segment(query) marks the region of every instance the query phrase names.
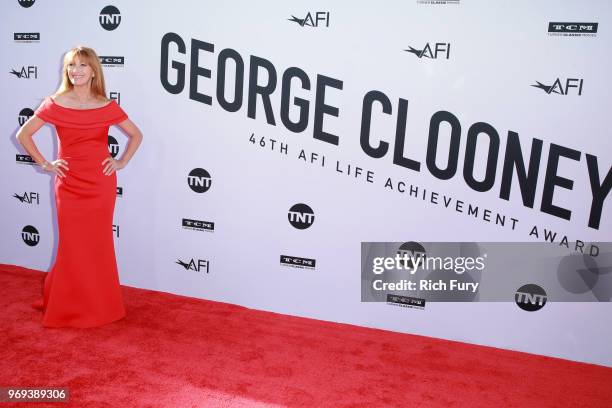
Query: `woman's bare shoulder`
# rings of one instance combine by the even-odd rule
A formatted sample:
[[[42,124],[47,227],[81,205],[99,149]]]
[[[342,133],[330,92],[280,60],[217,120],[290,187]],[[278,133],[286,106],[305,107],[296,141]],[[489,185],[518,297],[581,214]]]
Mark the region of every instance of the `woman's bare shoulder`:
[[[62,105],[66,102],[67,98],[66,99],[66,94],[55,93],[50,95],[49,94],[48,98],[53,100],[53,101],[58,103]]]

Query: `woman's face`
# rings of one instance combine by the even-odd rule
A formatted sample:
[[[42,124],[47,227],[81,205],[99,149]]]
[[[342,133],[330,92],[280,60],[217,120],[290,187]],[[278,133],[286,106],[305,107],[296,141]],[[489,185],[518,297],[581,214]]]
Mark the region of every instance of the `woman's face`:
[[[85,62],[87,61],[81,60],[77,55],[73,61],[69,63],[66,67],[69,79],[74,86],[88,85],[90,82],[94,74],[93,70],[90,65]]]

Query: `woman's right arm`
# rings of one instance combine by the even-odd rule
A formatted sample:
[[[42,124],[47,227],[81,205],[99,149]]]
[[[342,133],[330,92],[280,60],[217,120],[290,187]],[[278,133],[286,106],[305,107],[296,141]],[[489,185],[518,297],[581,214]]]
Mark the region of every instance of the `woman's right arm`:
[[[42,155],[33,141],[33,134],[37,131],[44,125],[45,121],[34,115],[17,131],[16,137],[18,141],[30,155],[34,161],[42,167],[46,171],[52,171],[63,177],[65,176],[60,167],[64,167],[68,171],[67,163],[63,160],[57,160],[50,164]]]

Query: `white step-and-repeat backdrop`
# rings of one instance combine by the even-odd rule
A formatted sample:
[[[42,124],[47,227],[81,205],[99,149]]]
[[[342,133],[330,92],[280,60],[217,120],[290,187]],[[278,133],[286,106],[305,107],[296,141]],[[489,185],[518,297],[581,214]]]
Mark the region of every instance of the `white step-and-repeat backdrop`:
[[[612,5],[607,1],[563,1],[415,0],[386,2],[238,1],[223,2],[11,0],[1,4],[2,37],[2,161],[0,262],[48,271],[55,257],[57,231],[51,178],[33,165],[13,136],[41,101],[58,88],[63,52],[79,44],[96,49],[104,66],[108,93],[143,131],[145,141],[127,168],[120,171],[114,223],[117,258],[122,284],[237,304],[259,309],[612,365],[610,302],[550,302],[539,312],[524,312],[511,298],[508,302],[428,303],[425,309],[397,307],[389,304],[360,302],[361,241],[489,241],[581,243],[612,241],[610,94]],[[34,138],[47,160],[55,159],[57,144],[54,127],[46,125]],[[110,127],[109,151],[120,158],[129,139],[117,128]],[[88,225],[82,225],[83,241],[88,239]]]

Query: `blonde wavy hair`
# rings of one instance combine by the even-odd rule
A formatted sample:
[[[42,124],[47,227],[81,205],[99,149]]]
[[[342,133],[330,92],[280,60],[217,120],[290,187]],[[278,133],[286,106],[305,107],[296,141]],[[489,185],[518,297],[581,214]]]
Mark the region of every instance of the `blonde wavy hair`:
[[[63,58],[62,81],[55,95],[61,95],[73,89],[74,87],[69,78],[68,73],[68,65],[73,62],[74,62],[77,57],[82,61],[86,63],[92,68],[94,76],[91,81],[91,92],[96,97],[102,97],[106,99],[105,83],[102,68],[98,56],[95,51],[91,48],[83,46],[78,46],[67,51]]]

